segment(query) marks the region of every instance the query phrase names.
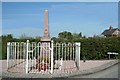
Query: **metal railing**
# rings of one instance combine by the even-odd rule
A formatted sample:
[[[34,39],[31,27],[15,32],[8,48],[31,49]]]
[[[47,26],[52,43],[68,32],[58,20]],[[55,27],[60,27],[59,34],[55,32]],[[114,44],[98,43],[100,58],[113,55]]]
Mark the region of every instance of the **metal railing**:
[[[60,73],[64,73],[74,71],[80,68],[80,43],[53,43],[53,41],[49,42],[29,42],[29,40],[26,41],[28,42],[8,42],[7,45],[7,65],[8,71],[13,71],[13,69],[16,71],[20,72],[25,71],[26,75],[28,73],[41,73],[45,74]],[[24,70],[21,70],[17,69],[18,66],[20,68]],[[17,70],[15,70],[16,68]]]

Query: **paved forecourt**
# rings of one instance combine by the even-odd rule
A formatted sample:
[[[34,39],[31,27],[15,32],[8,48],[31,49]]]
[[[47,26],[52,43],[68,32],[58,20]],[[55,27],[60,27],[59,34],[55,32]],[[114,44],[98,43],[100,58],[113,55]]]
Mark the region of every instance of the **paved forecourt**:
[[[29,74],[25,74],[25,71],[22,72],[22,71],[18,73],[14,71],[16,71],[17,70],[13,69],[13,72],[8,72],[7,69],[7,64],[6,66],[7,62],[6,60],[0,60],[0,62],[2,65],[0,68],[0,72],[2,72],[2,75],[0,76],[5,77],[15,77],[20,78],[18,77],[23,78],[45,78],[58,77],[62,77],[71,76],[79,74],[86,74],[101,70],[108,67],[113,65],[117,63],[119,61],[117,60],[88,60],[85,62],[84,63],[81,59],[80,64],[80,70],[77,70],[76,68],[69,70],[67,70],[69,71],[65,73],[61,73],[60,71],[55,72],[52,74],[44,74],[46,73],[42,74],[38,73],[33,74],[27,73]],[[68,67],[70,65],[69,63]],[[20,68],[19,70],[21,70]]]

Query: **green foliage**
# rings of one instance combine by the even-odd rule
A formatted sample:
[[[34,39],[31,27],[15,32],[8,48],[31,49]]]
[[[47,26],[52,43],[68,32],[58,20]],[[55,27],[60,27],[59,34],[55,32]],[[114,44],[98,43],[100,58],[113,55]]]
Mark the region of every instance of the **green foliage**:
[[[119,43],[120,44],[120,42],[117,40],[119,39],[114,37],[108,38],[102,38],[98,37],[100,38],[87,38],[83,39],[79,42],[81,42],[81,57],[86,56],[87,59],[108,59],[107,51],[108,52],[115,52],[120,53],[119,47],[120,47]],[[114,56],[111,58],[115,58],[115,55],[111,55]]]
[[[66,43],[69,42],[81,42],[81,59],[85,58],[84,57],[84,55],[87,60],[90,59],[96,60],[103,59],[108,59],[107,51],[108,52],[115,52],[120,53],[120,45],[119,46],[120,42],[120,37],[109,37],[105,38],[101,37],[94,37],[88,38],[82,37],[81,33],[78,34],[74,33],[73,34],[69,32],[63,32],[59,33],[58,38],[57,37],[53,37],[52,40],[55,42],[53,43],[59,42],[63,42],[61,43],[66,42]],[[2,45],[2,47],[1,47],[0,48],[0,49],[2,48],[2,55],[2,59],[6,59],[7,57],[7,51],[6,53],[7,49],[6,51],[7,46],[7,42],[27,42],[25,41],[30,40],[30,42],[39,42],[40,40],[41,39],[36,39],[32,38],[28,39],[24,38],[25,39],[17,39],[13,38],[11,34],[7,35],[3,35],[2,38],[2,43],[0,43],[0,46]],[[112,55],[111,58],[113,59],[117,58],[116,57],[115,55]],[[119,55],[119,60],[120,58],[120,54]],[[1,57],[1,53],[0,55]],[[117,57],[118,58],[118,55]]]
[[[104,38],[106,37],[102,37],[96,36],[98,37],[90,37],[88,38],[84,37],[86,36],[82,37],[82,33],[76,34],[78,33],[73,33],[73,34],[69,32],[63,31],[65,32],[62,32],[58,34],[58,38],[54,37],[53,40],[56,42],[81,42],[81,58],[82,60],[85,55],[86,59],[108,59],[107,51],[108,52],[115,52],[120,53],[120,44],[119,46],[120,42],[120,38],[116,37],[110,37]],[[112,55],[112,58],[115,58],[115,55]],[[70,35],[67,34],[69,33]],[[120,55],[119,56],[120,58]]]
[[[7,42],[26,42],[28,40],[31,42],[39,42],[40,40],[41,39],[28,38],[24,38],[20,39],[12,38],[14,37],[10,34],[6,35],[3,35],[2,38],[2,59],[7,59]],[[0,55],[1,57],[1,53]],[[1,49],[1,48],[0,47],[0,49]]]
[[[71,32],[63,31],[65,32],[62,32],[58,34],[59,40],[65,42],[63,41],[67,41],[71,42],[73,38],[73,36]]]
[[[6,35],[3,35],[2,38],[2,59],[6,59],[7,57],[7,42],[11,42],[13,40],[13,36],[10,34]]]
[[[73,36],[73,41],[76,41],[82,38],[82,33],[76,34],[78,33],[74,33],[72,34]]]
[[[0,61],[2,58],[2,42],[0,40]]]

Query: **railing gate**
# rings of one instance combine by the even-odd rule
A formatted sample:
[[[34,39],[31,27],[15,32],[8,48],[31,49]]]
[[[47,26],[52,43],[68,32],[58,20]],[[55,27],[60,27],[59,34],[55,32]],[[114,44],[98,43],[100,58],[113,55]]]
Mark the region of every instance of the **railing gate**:
[[[50,42],[44,42],[34,43],[36,42],[29,43],[29,41],[27,41],[27,49],[26,64],[26,73],[52,73],[53,71],[53,40],[50,44]]]

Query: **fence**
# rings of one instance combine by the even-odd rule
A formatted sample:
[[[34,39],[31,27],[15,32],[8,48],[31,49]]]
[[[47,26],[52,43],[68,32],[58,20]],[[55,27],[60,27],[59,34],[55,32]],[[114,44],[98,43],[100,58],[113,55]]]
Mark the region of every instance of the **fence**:
[[[49,42],[29,42],[29,40],[26,41],[28,42],[8,42],[7,45],[7,65],[8,71],[12,72],[16,72],[33,73],[44,73],[42,74],[62,73],[74,71],[79,69],[80,67],[80,43],[53,43],[53,41]]]
[[[22,42],[8,42],[7,45],[7,65],[8,71],[17,72],[21,72],[19,71],[24,72],[26,59],[26,54],[27,50],[26,47],[26,43]]]

